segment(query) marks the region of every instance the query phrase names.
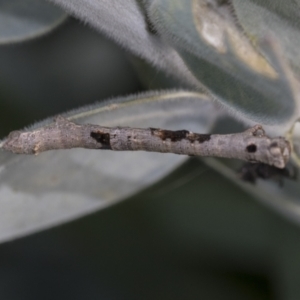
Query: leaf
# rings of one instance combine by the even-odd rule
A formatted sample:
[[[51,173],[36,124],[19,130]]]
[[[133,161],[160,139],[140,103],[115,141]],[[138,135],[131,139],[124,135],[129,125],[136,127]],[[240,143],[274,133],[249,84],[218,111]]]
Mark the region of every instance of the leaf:
[[[124,199],[159,180],[188,158],[179,155],[142,152],[119,152],[75,149],[69,150],[51,151],[35,156],[14,155],[0,150],[0,241],[5,241],[60,224],[100,209]],[[69,112],[65,116],[79,123],[89,123],[110,126],[162,127],[168,129],[181,129],[185,128],[197,132],[209,132],[219,112],[208,97],[202,94],[182,91],[170,91],[161,93],[149,93],[117,99]],[[39,127],[50,123],[53,119],[49,119],[33,127]]]
[[[88,0],[48,0],[63,8],[69,14],[73,15],[88,24],[105,34],[119,44],[141,58],[146,60],[155,66],[178,78],[182,81],[189,83],[189,85],[196,84],[195,78],[189,71],[175,50],[151,30],[152,24],[148,23],[148,18],[146,14],[146,7],[153,1],[147,0],[140,1],[136,0],[112,0],[108,1]]]
[[[298,118],[290,129],[286,136],[287,138],[290,142],[292,146],[292,151],[291,155],[294,163],[299,167],[300,167],[300,118]]]
[[[280,55],[279,46],[273,41],[267,43],[263,41],[254,46],[244,34],[234,18],[227,3],[221,4],[217,1],[197,0],[156,0],[149,8],[149,16],[162,36],[174,46],[192,73],[198,80],[198,87],[205,86],[213,96],[230,110],[243,119],[247,119],[269,125],[278,125],[291,124],[299,110],[290,78],[289,71]],[[263,47],[265,58],[261,53],[261,45]]]
[[[19,42],[40,36],[49,32],[62,23],[68,16],[60,9],[42,0],[0,0],[0,44]]]
[[[238,178],[237,174],[236,167],[233,163],[228,161],[226,162],[216,159],[208,158],[203,160],[208,166],[214,169],[240,187],[248,193],[253,195],[259,201],[272,209],[281,215],[293,222],[300,224],[300,180],[299,176],[295,181],[289,180],[285,180],[283,186],[281,186],[276,182],[269,180],[263,180],[261,179],[256,182],[255,186],[249,183],[245,182]]]
[[[300,47],[300,1],[288,0],[284,1],[278,0],[267,0],[263,1],[253,0],[248,1],[238,0],[232,0],[233,9],[239,22],[249,37],[254,40],[258,40],[271,33],[275,35],[282,47],[285,55],[294,71],[299,75],[300,73],[300,54],[298,50]]]

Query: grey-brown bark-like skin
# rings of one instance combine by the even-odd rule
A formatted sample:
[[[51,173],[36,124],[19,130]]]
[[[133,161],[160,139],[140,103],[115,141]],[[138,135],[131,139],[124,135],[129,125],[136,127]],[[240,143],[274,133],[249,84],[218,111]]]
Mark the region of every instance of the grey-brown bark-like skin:
[[[289,142],[282,137],[270,138],[266,136],[262,126],[257,125],[241,133],[222,135],[197,134],[186,130],[175,131],[152,128],[144,129],[140,128],[118,127],[114,128],[88,124],[79,125],[69,121],[59,115],[53,124],[30,131],[13,131],[2,144],[3,149],[19,154],[37,154],[44,151],[59,149],[81,148],[115,150],[118,151],[135,151],[139,150],[146,151],[170,153],[197,156],[212,156],[239,159],[251,162],[259,162],[272,165],[278,168],[284,168],[290,157],[291,149]]]

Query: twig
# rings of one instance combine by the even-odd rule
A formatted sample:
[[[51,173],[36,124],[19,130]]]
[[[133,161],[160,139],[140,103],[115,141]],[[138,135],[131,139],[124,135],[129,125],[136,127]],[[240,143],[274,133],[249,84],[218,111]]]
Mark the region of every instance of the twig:
[[[17,154],[37,154],[47,150],[77,148],[102,149],[120,151],[128,150],[133,151],[139,150],[157,152],[166,152],[194,156],[210,156],[232,158],[244,160],[250,162],[259,162],[268,164],[280,168],[284,168],[290,157],[291,148],[289,142],[282,137],[272,138],[267,137],[261,125],[257,125],[241,133],[222,135],[215,134],[211,135],[207,134],[199,134],[184,130],[174,131],[152,128],[145,129],[124,127],[104,127],[97,125],[85,124],[81,125],[68,121],[65,117],[58,116],[52,124],[41,128],[29,131],[15,131],[10,133],[6,140],[3,141],[2,148]]]

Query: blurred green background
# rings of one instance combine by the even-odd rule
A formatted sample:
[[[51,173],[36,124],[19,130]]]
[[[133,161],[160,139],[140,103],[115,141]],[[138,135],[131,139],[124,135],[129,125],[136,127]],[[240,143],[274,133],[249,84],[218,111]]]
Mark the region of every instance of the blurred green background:
[[[300,229],[266,208],[226,179],[210,169],[200,160],[191,159],[179,169],[159,183],[137,195],[112,207],[70,223],[21,239],[0,246],[0,299],[300,299]],[[91,29],[72,19],[68,19],[65,23],[53,32],[35,40],[0,47],[0,136],[4,137],[10,131],[58,113],[106,98],[129,94],[155,87],[163,75],[160,71],[151,70],[148,85],[141,67],[145,67],[143,62],[132,57]]]

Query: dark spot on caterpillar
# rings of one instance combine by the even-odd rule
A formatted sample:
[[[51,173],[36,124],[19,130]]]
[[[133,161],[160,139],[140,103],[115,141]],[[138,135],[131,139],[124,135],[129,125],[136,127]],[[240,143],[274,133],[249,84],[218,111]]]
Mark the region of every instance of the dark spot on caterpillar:
[[[210,134],[200,134],[192,133],[188,138],[191,142],[198,141],[200,143],[202,143],[210,140],[211,136]]]
[[[230,5],[230,1],[228,0],[218,0],[216,1],[218,6],[229,5]]]
[[[189,131],[185,130],[172,131],[168,130],[164,130],[152,128],[150,128],[152,135],[158,136],[160,138],[164,141],[165,140],[169,139],[173,142],[181,141],[182,139],[186,139],[189,133]]]
[[[151,134],[160,138],[164,141],[168,139],[169,139],[173,142],[177,142],[182,140],[184,139],[189,141],[193,144],[196,140],[200,143],[202,143],[210,140],[211,136],[210,134],[204,134],[190,133],[190,132],[186,130],[182,130],[174,131],[158,129],[154,128],[150,128],[151,132]]]
[[[274,143],[271,143],[270,147],[278,147],[278,143],[276,142],[272,142]]]
[[[96,132],[91,132],[90,136],[97,141],[97,142],[102,144],[103,145],[103,149],[111,149],[110,139],[110,135],[109,133],[105,133],[98,131]]]
[[[255,153],[257,150],[257,146],[255,144],[251,144],[246,147],[246,151],[249,153]]]

